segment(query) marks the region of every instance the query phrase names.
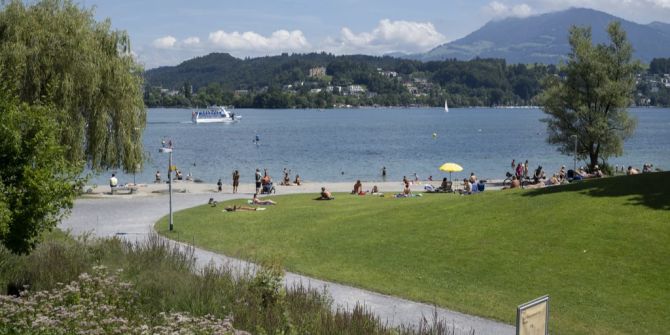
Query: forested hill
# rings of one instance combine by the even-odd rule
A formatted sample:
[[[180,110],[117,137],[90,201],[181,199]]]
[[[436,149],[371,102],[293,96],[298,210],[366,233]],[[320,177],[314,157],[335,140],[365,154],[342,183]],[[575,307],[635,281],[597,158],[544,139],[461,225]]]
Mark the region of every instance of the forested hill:
[[[518,64],[511,65],[500,59],[476,59],[468,61],[453,60],[424,62],[397,58],[359,55],[339,56],[323,53],[298,54],[239,59],[224,53],[214,53],[189,60],[177,66],[159,68],[146,71],[145,104],[150,107],[203,107],[209,105],[233,105],[237,107],[272,108],[325,108],[347,106],[440,106],[448,99],[450,106],[495,106],[536,105],[536,99],[542,88],[542,80],[548,75],[558,74],[555,66],[539,64],[528,65]],[[639,74],[636,105],[670,105],[670,79],[668,72],[669,59],[653,59],[649,72]]]
[[[297,107],[314,107],[323,108],[341,105],[394,105],[421,105],[440,106],[447,97],[451,106],[529,105],[541,89],[540,80],[549,73],[555,73],[555,66],[508,65],[504,60],[480,59],[469,61],[458,61],[454,60],[427,62],[394,58],[358,55],[338,56],[322,53],[282,55],[247,59],[238,59],[224,53],[214,53],[186,61],[177,66],[148,70],[145,75],[147,86],[145,100],[148,106],[202,106],[212,104],[227,104],[239,107],[278,108]]]

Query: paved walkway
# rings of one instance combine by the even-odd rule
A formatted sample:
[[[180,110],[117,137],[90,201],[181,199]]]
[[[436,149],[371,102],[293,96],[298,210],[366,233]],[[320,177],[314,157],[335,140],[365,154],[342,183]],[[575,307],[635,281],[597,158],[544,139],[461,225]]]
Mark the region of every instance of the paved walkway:
[[[497,334],[514,334],[515,330],[513,326],[482,318],[468,315],[428,305],[352,287],[324,281],[292,273],[286,273],[285,282],[288,287],[297,284],[321,288],[325,287],[332,297],[335,305],[351,309],[358,303],[364,305],[390,325],[417,324],[423,316],[430,321],[436,311],[439,318],[445,320],[456,329],[456,334],[469,334],[473,329],[476,335]],[[153,224],[160,218],[168,213],[168,196],[125,197],[120,195],[110,198],[80,199],[76,201],[72,215],[59,226],[64,229],[70,229],[74,235],[90,232],[99,237],[124,236],[130,240],[143,240],[152,230]],[[173,194],[173,207],[175,211],[206,203],[212,197],[219,201],[240,197],[251,197],[248,193],[243,195],[200,193],[202,194]],[[254,267],[247,262],[195,248],[195,255],[200,266],[212,262],[216,264],[231,264],[240,268]]]

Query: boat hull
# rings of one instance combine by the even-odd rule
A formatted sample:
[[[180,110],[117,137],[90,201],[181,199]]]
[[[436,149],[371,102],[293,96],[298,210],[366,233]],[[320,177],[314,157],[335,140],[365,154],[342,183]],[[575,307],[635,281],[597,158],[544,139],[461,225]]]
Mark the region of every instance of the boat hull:
[[[238,121],[236,118],[235,120],[228,118],[200,118],[196,119],[193,119],[192,122],[196,124],[211,123],[233,123]]]

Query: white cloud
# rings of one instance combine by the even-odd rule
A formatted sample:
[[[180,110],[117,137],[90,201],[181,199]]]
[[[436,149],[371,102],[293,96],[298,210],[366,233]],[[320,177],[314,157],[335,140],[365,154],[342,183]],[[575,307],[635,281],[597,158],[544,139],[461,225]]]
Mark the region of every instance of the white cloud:
[[[666,9],[670,9],[670,0],[646,0],[655,6]]]
[[[176,44],[177,40],[175,37],[171,36],[167,35],[169,36],[162,37],[154,40],[152,44],[156,48],[162,49],[166,49],[173,48]]]
[[[494,1],[485,6],[485,11],[489,13],[493,16],[497,18],[512,17],[525,17],[529,16],[533,14],[532,7],[525,3],[510,6],[498,1]]]
[[[392,21],[388,19],[383,19],[378,24],[371,32],[367,32],[355,33],[347,27],[341,28],[341,35],[339,40],[327,39],[325,43],[333,45],[339,52],[362,52],[385,53],[396,51],[409,52],[425,51],[438,45],[445,42],[446,38],[436,30],[432,23],[428,22],[398,21]]]
[[[245,32],[241,33],[236,31],[231,33],[221,30],[210,33],[208,40],[214,46],[226,49],[226,51],[243,51],[259,53],[266,52],[289,51],[302,51],[310,47],[310,45],[301,30],[297,30],[290,31],[284,30],[279,30],[274,32],[269,36],[264,36],[254,32]]]
[[[188,37],[182,41],[182,44],[185,46],[196,46],[200,44],[200,39],[197,37]]]

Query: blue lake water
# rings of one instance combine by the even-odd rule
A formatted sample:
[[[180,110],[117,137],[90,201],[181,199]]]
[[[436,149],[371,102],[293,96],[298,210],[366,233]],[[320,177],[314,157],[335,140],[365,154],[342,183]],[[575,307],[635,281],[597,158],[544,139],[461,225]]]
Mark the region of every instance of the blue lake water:
[[[453,176],[461,178],[473,171],[481,178],[502,179],[510,167],[511,160],[528,160],[533,169],[540,163],[548,173],[557,171],[561,165],[572,166],[572,157],[559,154],[554,147],[546,144],[546,126],[539,121],[545,115],[538,109],[450,109],[449,114],[438,108],[378,108],[372,109],[293,110],[271,110],[239,109],[234,112],[244,118],[236,124],[190,124],[191,109],[149,109],[147,123],[143,141],[147,159],[142,172],[135,175],[138,183],[152,182],[157,169],[165,178],[168,164],[168,155],[158,153],[163,136],[171,137],[174,144],[174,163],[185,175],[190,171],[194,177],[213,184],[219,178],[230,184],[232,170],[239,169],[242,183],[252,183],[255,168],[268,168],[270,174],[276,179],[280,177],[283,168],[292,169],[292,175],[298,173],[305,181],[324,181],[381,180],[381,167],[386,166],[388,180],[400,180],[404,176],[412,177],[415,172],[422,180],[431,175],[436,179],[446,175],[437,168],[445,162],[456,162],[463,166],[464,171]],[[645,109],[631,109],[631,114],[639,120],[635,135],[625,143],[624,156],[610,159],[610,164],[642,166],[647,161],[664,170],[670,169],[670,109]],[[94,177],[91,183],[106,184],[111,171]],[[120,183],[133,182],[133,176],[120,173]],[[260,146],[253,143],[257,133],[260,139]]]

